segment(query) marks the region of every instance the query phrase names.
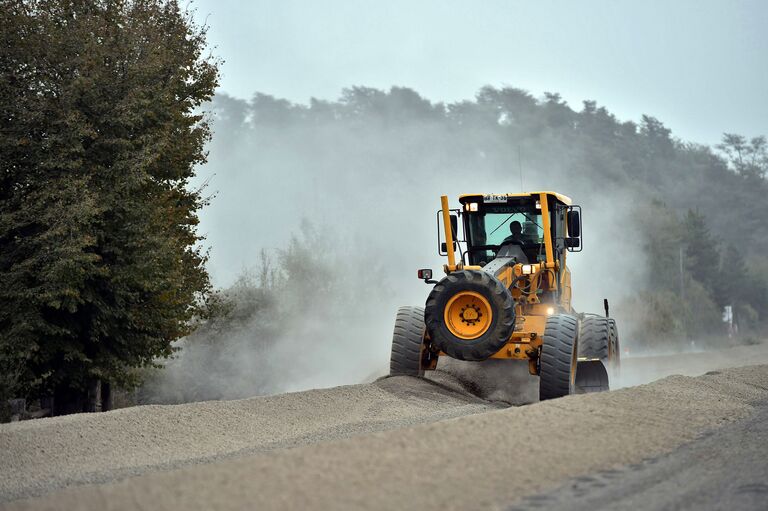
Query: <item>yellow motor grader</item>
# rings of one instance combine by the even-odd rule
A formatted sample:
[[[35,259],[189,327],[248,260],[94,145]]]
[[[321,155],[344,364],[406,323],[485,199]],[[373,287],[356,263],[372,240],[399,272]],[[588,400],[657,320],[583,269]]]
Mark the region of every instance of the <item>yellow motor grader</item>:
[[[539,376],[539,393],[541,401],[575,393],[602,391],[609,388],[607,367],[617,371],[620,353],[616,322],[608,316],[608,301],[604,300],[605,315],[576,313],[571,304],[571,277],[566,262],[566,253],[582,251],[581,208],[559,192],[544,191],[512,194],[468,194],[459,196],[460,209],[450,209],[447,196],[441,196],[441,208],[438,212],[438,253],[448,258],[444,267],[445,277],[438,281],[432,279],[432,269],[418,270],[418,277],[433,286],[424,307],[400,307],[397,312],[391,351],[390,374],[418,376],[436,368],[439,357],[446,356],[469,361],[482,361],[490,358],[527,362],[530,373]]]

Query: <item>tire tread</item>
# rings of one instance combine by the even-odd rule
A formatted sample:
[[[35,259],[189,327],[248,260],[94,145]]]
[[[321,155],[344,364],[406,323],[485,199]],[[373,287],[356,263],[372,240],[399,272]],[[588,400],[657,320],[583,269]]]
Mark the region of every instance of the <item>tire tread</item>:
[[[571,377],[574,349],[578,349],[578,330],[579,322],[576,317],[568,314],[551,315],[547,320],[544,335],[540,360],[540,369],[539,396],[541,401],[565,396],[573,393],[573,384]]]
[[[481,361],[490,357],[505,345],[514,328],[515,320],[515,303],[509,291],[500,280],[483,271],[464,270],[451,273],[435,285],[426,302],[425,313],[425,322],[434,346],[449,356],[460,360]],[[457,338],[448,332],[443,322],[443,306],[447,301],[447,294],[452,295],[463,286],[490,293],[491,305],[494,309],[494,318],[488,332],[477,339],[468,341]]]
[[[424,319],[424,308],[416,306],[404,306],[398,308],[392,340],[392,346],[390,362],[390,375],[423,376],[424,372],[422,365],[422,354],[425,328]]]
[[[579,357],[594,359],[598,359],[606,363],[609,355],[609,347],[611,332],[608,318],[595,315],[586,315],[582,321],[579,339]]]

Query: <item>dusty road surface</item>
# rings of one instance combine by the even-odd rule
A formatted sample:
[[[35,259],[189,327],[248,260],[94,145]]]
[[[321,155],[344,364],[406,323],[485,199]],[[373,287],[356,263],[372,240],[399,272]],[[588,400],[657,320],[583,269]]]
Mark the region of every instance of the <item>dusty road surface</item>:
[[[231,401],[214,401],[168,406],[155,405],[130,408],[99,414],[83,414],[0,425],[0,502],[44,493],[73,484],[99,483],[152,470],[173,468],[192,463],[205,463],[228,457],[325,441],[493,410],[503,405],[487,402],[464,390],[456,380],[440,374],[435,382],[405,377],[388,378],[374,383]]]
[[[649,511],[668,509],[697,511],[706,509],[739,510],[768,510],[768,402],[764,402],[749,418],[731,423],[716,429],[666,455],[616,469],[606,470],[571,479],[555,490],[527,497],[508,510],[545,509],[553,511],[595,511],[606,510]]]
[[[611,388],[616,388],[639,385],[667,376],[676,374],[690,376],[700,375],[709,371],[755,364],[768,364],[768,343],[755,345],[735,347],[718,351],[701,351],[661,356],[634,356],[623,360],[620,377]]]
[[[486,399],[470,394],[460,367],[454,374],[435,374],[436,381],[399,377],[368,384],[236,401],[141,407],[102,414],[80,415],[0,426],[0,497],[2,509],[341,509],[511,509],[533,496],[566,491],[569,481],[680,452],[682,444],[695,445],[702,434],[743,426],[768,403],[768,365],[737,368],[695,378],[675,376],[647,385],[600,394],[581,395],[528,406],[501,408],[506,391],[469,388]],[[768,362],[768,345],[734,349],[697,360],[694,372],[730,365]],[[755,429],[745,446],[763,434]],[[664,366],[645,360],[637,363],[653,367]],[[556,506],[556,497],[541,499]],[[628,372],[634,363],[627,360],[624,369]]]

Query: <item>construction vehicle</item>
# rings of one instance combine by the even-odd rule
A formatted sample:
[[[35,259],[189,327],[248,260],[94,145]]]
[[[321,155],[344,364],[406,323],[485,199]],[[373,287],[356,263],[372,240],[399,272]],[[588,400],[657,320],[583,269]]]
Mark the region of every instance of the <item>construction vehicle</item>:
[[[608,369],[618,371],[620,352],[616,321],[609,318],[608,301],[604,300],[605,315],[576,313],[572,306],[571,274],[566,264],[567,253],[582,251],[581,208],[564,195],[550,191],[506,194],[468,194],[459,196],[460,209],[450,209],[447,196],[441,196],[441,208],[438,212],[438,253],[448,259],[443,268],[446,276],[438,281],[432,279],[432,269],[418,269],[418,277],[433,286],[424,307],[400,307],[397,312],[391,351],[390,374],[420,376],[436,368],[440,356],[471,361],[498,359],[527,363],[530,374],[539,376],[540,401],[576,393],[602,391],[609,389]]]

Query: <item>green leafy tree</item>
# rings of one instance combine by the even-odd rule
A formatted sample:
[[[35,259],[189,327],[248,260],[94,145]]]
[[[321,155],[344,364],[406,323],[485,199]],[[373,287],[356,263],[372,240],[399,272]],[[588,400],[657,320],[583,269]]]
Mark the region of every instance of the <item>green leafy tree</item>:
[[[750,281],[752,280],[748,266],[741,250],[735,245],[731,244],[724,250],[721,268],[721,272],[726,282],[728,282],[729,293],[736,301],[749,301],[748,293],[750,289]]]
[[[542,106],[547,122],[550,127],[573,127],[574,112],[570,108],[565,100],[564,101],[559,93],[545,92]]]
[[[19,369],[16,392],[26,396],[53,395],[59,414],[91,408],[85,394],[99,382],[131,385],[133,370],[172,353],[171,342],[187,333],[200,298],[209,288],[204,254],[199,247],[196,211],[205,204],[205,196],[188,186],[196,165],[205,162],[204,143],[209,139],[209,128],[198,107],[212,96],[218,79],[217,61],[205,52],[205,30],[192,22],[191,15],[171,0],[1,0],[0,5],[0,67],[0,154],[3,163],[0,178],[0,365]]]
[[[682,240],[685,248],[685,267],[689,274],[705,288],[717,302],[721,291],[719,287],[720,279],[719,273],[720,265],[720,256],[717,243],[712,236],[703,215],[697,211],[689,210],[683,220]]]

